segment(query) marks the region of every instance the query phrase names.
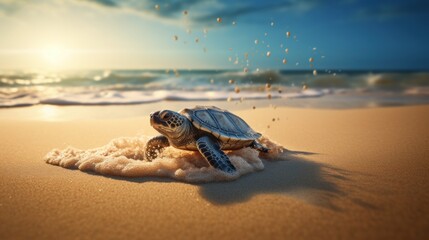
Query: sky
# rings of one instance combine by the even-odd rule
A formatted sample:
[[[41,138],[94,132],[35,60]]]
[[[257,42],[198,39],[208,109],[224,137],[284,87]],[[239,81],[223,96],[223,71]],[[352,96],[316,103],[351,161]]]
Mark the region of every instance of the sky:
[[[265,1],[247,0],[146,0],[0,0],[0,69],[32,70],[37,69],[250,69],[282,69],[301,70],[305,69],[384,70],[429,69],[429,3],[421,0],[396,0],[384,1],[354,0],[269,0]]]

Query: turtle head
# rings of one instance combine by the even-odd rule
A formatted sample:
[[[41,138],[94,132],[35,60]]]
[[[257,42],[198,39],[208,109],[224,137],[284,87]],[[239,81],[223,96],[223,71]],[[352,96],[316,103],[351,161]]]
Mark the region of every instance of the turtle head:
[[[180,136],[187,126],[188,125],[183,123],[185,123],[187,119],[179,113],[169,110],[164,110],[160,111],[154,112],[150,114],[150,122],[151,126],[155,128],[155,130],[168,137],[176,138]]]

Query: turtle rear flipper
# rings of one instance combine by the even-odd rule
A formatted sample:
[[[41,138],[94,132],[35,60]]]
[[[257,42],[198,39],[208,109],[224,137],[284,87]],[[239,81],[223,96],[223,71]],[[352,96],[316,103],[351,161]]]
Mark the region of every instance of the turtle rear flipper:
[[[197,140],[197,147],[200,152],[204,157],[210,164],[211,166],[215,167],[215,168],[228,173],[233,173],[237,170],[236,169],[232,164],[229,159],[227,155],[221,150],[219,145],[217,141],[208,136],[203,136]]]
[[[257,141],[255,140],[251,143],[250,147],[264,153],[268,153],[270,150],[270,149],[266,147]]]

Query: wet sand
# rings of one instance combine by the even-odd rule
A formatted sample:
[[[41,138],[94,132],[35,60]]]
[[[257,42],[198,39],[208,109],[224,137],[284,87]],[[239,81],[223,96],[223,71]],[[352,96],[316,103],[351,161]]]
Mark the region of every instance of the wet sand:
[[[157,134],[149,125],[147,117],[137,117],[101,120],[89,119],[83,120],[49,121],[37,119],[12,118],[0,119],[1,154],[0,177],[0,239],[99,239],[128,238],[163,239],[167,238],[196,239],[271,239],[304,238],[329,239],[333,238],[364,239],[392,238],[397,239],[425,239],[429,234],[429,179],[427,175],[429,168],[429,106],[419,106],[342,110],[297,109],[283,107],[233,111],[249,123],[253,128],[289,149],[287,161],[264,161],[265,170],[248,174],[232,182],[193,184],[181,182],[166,178],[125,178],[67,169],[45,163],[43,158],[50,149],[71,146],[82,149],[100,147],[115,138]],[[110,107],[90,107],[95,111],[105,112]],[[28,108],[29,115],[38,108]]]

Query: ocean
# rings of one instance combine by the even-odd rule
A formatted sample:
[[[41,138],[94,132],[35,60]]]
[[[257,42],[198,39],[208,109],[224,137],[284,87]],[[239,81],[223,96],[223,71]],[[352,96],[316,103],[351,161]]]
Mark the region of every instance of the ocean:
[[[236,70],[87,70],[44,72],[38,71],[11,71],[1,70],[0,75],[0,107],[19,107],[45,104],[50,105],[109,105],[142,104],[164,101],[240,101],[264,99],[285,99],[284,104],[289,105],[288,99],[296,99],[292,102],[298,106],[301,99],[306,99],[306,106],[337,108],[424,104],[429,103],[429,71],[374,71],[364,70],[360,71],[322,70],[313,71],[309,70],[266,70],[247,72]]]

